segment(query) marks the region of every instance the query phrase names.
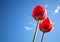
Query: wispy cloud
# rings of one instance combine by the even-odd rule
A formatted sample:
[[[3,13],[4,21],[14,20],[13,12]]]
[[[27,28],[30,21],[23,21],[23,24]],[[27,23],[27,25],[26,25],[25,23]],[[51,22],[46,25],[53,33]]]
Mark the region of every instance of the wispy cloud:
[[[31,22],[30,21],[28,25],[31,25],[29,26],[25,26],[24,29],[27,30],[32,30],[34,25],[35,27],[36,25],[36,23]],[[31,28],[31,26],[32,26],[32,27]]]
[[[32,30],[32,28],[31,27],[25,26],[24,28],[27,30]]]
[[[60,8],[60,6],[58,5],[54,12],[57,13],[59,12]]]
[[[58,5],[54,11],[53,14],[54,15],[58,14],[60,9],[60,5]]]

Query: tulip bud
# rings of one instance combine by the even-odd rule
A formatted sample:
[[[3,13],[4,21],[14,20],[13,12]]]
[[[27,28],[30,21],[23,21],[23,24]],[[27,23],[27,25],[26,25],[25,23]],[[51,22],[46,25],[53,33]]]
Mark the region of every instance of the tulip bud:
[[[32,17],[36,20],[38,21],[44,19],[46,16],[47,12],[44,6],[38,6],[38,5],[33,9],[32,13]]]
[[[49,32],[53,29],[54,25],[49,18],[45,18],[44,20],[39,23],[39,28],[42,32],[46,33],[44,32]]]

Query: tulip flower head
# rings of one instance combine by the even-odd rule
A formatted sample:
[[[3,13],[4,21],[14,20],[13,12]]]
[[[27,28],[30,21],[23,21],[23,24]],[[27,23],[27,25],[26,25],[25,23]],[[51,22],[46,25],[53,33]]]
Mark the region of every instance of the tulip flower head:
[[[46,33],[44,32],[49,32],[53,29],[54,25],[53,24],[49,18],[45,18],[44,20],[39,23],[39,28],[42,32]]]
[[[46,16],[47,12],[44,6],[40,6],[38,5],[33,9],[32,14],[32,16],[34,19],[38,21],[44,19]]]

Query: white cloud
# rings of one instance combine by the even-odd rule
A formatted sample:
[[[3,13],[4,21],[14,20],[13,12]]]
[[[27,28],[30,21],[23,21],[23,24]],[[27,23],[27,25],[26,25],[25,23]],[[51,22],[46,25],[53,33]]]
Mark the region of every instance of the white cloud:
[[[60,9],[60,5],[58,5],[54,11],[52,15],[55,15],[59,13]]]
[[[27,26],[23,27],[27,30],[31,30],[33,29]]]
[[[27,30],[32,30],[34,25],[35,27],[36,25],[36,23],[30,22],[29,25],[33,27],[25,26],[24,29]]]
[[[55,13],[58,13],[58,10],[56,8]]]
[[[60,6],[58,5],[54,12],[54,13],[58,13],[60,9]]]

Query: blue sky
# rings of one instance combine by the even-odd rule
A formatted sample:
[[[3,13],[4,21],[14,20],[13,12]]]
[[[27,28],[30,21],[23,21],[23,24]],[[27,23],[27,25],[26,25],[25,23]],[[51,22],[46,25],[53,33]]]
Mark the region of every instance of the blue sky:
[[[42,5],[46,7],[47,11],[47,17],[49,17],[52,21],[54,23],[54,27],[53,31],[45,34],[44,38],[44,42],[60,42],[60,1],[58,0],[0,0],[0,6],[1,10],[0,15],[1,18],[0,19],[1,23],[0,28],[1,26],[0,31],[0,42],[32,42],[33,37],[36,25],[36,23],[37,21],[33,19],[31,15],[33,8],[37,5]],[[40,42],[42,34],[42,33],[39,29],[36,42]]]

